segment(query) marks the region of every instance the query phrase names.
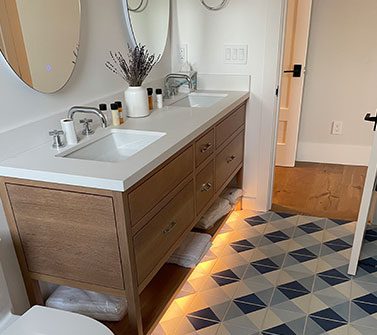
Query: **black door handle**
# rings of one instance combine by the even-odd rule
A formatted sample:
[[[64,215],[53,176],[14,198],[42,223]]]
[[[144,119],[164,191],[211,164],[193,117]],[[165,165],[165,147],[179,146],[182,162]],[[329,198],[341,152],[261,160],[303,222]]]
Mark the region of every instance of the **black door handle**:
[[[369,112],[364,118],[364,120],[370,122],[374,122],[374,126],[373,130],[376,131],[377,125],[377,116],[371,116],[371,115]]]
[[[293,73],[293,77],[301,77],[302,69],[302,65],[300,64],[295,64],[293,70],[285,70],[284,73]]]

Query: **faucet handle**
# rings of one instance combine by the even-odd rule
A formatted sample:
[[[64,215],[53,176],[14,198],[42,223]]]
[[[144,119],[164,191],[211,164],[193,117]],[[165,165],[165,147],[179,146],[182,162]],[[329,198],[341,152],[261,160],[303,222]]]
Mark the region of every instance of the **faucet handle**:
[[[83,125],[82,135],[84,135],[86,136],[94,134],[94,130],[92,128],[91,130],[90,123],[94,122],[93,121],[93,119],[84,118],[79,121],[81,125],[82,123]]]
[[[49,135],[53,137],[53,142],[52,146],[54,149],[58,149],[65,146],[65,144],[61,137],[61,135],[64,135],[64,132],[61,130],[51,130],[53,131],[49,131]]]

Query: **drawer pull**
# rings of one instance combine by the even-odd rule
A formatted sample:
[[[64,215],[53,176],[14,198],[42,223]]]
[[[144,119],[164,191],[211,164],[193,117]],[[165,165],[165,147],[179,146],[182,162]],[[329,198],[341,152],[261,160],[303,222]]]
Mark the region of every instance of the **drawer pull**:
[[[201,153],[205,153],[207,151],[212,147],[212,143],[208,143],[204,145],[203,145],[200,150]]]
[[[201,190],[201,192],[206,192],[210,191],[210,189],[214,186],[209,182],[207,183],[202,185]]]
[[[234,155],[231,156],[227,158],[227,163],[230,163],[237,157]]]
[[[168,234],[173,230],[177,223],[174,221],[172,222],[162,231],[164,235]]]

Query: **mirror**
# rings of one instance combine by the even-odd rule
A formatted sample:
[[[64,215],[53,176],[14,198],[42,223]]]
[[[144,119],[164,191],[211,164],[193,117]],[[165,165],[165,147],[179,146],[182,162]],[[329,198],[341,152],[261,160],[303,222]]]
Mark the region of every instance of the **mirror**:
[[[146,46],[150,54],[161,55],[163,54],[167,41],[169,29],[170,7],[170,0],[123,0],[126,20],[130,34],[133,38],[133,46],[139,43]]]
[[[62,88],[68,81],[75,67],[79,44],[81,6],[79,0],[0,0],[0,49],[2,54],[17,75],[28,85],[35,90],[45,93],[53,93]]]

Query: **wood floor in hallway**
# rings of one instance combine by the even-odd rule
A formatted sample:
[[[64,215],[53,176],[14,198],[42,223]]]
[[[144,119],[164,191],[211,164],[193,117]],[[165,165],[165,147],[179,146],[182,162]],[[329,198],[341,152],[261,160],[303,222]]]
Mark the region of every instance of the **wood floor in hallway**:
[[[273,196],[273,210],[291,213],[296,213],[313,216],[349,220],[356,220],[360,204],[367,167],[316,163],[297,162],[295,168],[275,167],[275,178]]]

